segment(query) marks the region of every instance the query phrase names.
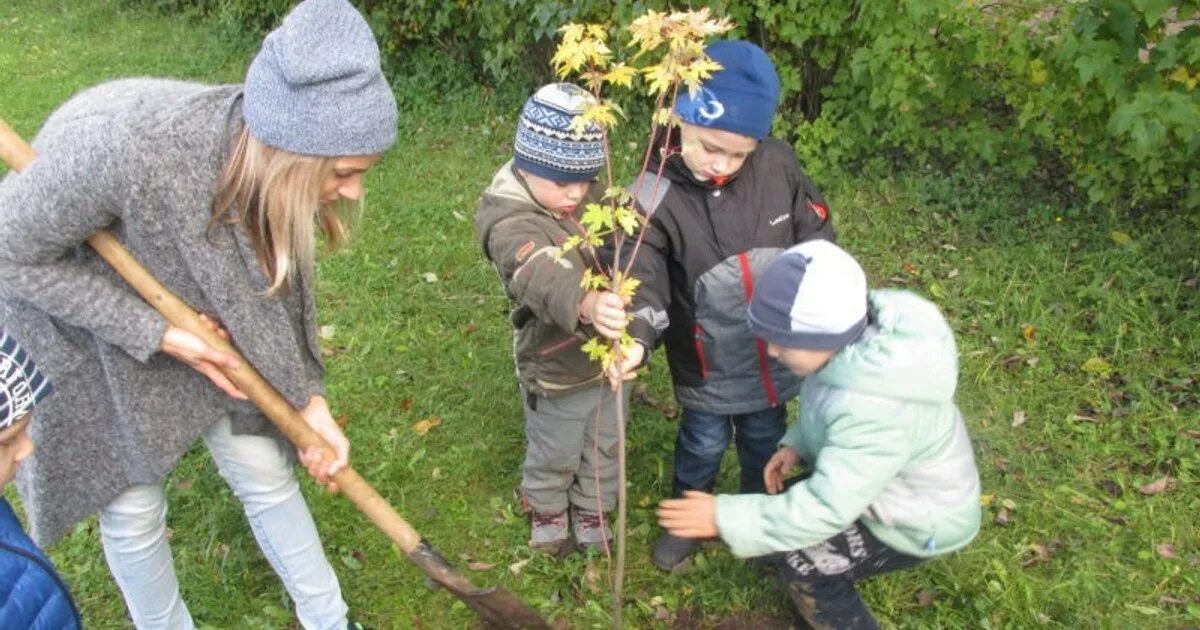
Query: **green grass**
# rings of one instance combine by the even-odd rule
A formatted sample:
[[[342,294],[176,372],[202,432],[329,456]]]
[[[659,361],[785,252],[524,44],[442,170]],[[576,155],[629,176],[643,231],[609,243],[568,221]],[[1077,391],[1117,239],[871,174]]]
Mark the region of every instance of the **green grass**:
[[[1019,187],[959,173],[888,181],[824,182],[844,245],[861,258],[875,286],[905,286],[939,301],[958,333],[962,372],[959,397],[973,434],[988,505],[983,532],[967,550],[912,571],[867,582],[862,590],[885,627],[1179,628],[1200,625],[1200,548],[1197,438],[1185,431],[1200,428],[1200,341],[1196,321],[1200,265],[1193,241],[1200,225],[1196,216],[1160,215],[1140,218],[1060,207],[1021,193]],[[319,292],[321,323],[328,328],[328,385],[336,414],[347,416],[355,466],[440,550],[463,569],[472,561],[493,566],[469,573],[478,584],[505,586],[549,616],[579,628],[609,625],[608,562],[577,555],[561,562],[532,554],[512,490],[519,482],[523,435],[505,315],[508,307],[494,273],[477,252],[470,218],[479,192],[505,158],[518,100],[488,91],[454,86],[445,66],[406,65],[401,79],[402,126],[399,143],[369,176],[370,195],[353,246],[321,262]],[[238,80],[255,45],[219,26],[123,9],[110,0],[83,3],[15,0],[0,6],[0,115],[29,137],[55,105],[80,88],[119,75],[166,75],[218,82]],[[663,576],[649,565],[654,502],[668,490],[674,424],[655,408],[636,406],[630,424],[630,541],[626,617],[629,627],[670,627],[656,616],[660,607],[678,627],[732,627],[786,616],[785,598],[775,586],[718,548],[708,549],[687,576]],[[287,597],[255,546],[237,504],[201,449],[187,456],[168,481],[175,558],[185,597],[197,621],[211,628],[294,626]],[[469,628],[475,617],[447,593],[426,589],[423,578],[345,500],[325,495],[306,481],[305,490],[355,616],[375,628]],[[93,518],[50,550],[78,599],[90,628],[125,627],[122,603],[103,562]],[[654,397],[669,400],[665,369],[657,357],[645,379]],[[1166,475],[1176,480],[1170,490],[1148,497],[1138,489]],[[422,437],[410,426],[436,416],[442,423]],[[720,486],[729,491],[737,477],[730,465]],[[1001,508],[1008,512],[1008,525],[995,523]],[[1012,427],[1018,410],[1027,421]]]

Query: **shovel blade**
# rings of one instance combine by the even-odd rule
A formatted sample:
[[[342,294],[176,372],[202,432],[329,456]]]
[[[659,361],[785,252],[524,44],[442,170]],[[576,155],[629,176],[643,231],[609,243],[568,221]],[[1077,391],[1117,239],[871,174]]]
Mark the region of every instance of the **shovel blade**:
[[[507,630],[548,630],[552,628],[541,615],[527,606],[509,591],[498,587],[478,588],[456,569],[438,552],[422,539],[419,545],[407,554],[410,560],[427,574],[432,580],[452,593],[466,604],[491,626]]]

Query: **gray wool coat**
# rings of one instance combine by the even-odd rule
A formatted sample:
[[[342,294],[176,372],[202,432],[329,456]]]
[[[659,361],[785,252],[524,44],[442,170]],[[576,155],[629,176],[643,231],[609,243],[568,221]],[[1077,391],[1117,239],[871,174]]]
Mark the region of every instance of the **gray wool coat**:
[[[40,156],[23,174],[10,173],[0,184],[0,320],[29,351],[53,383],[56,392],[37,407],[31,429],[37,452],[22,464],[17,481],[34,540],[46,546],[132,485],[159,483],[203,432],[222,417],[232,417],[236,432],[279,436],[248,403],[231,399],[193,369],[158,351],[167,324],[82,242],[97,230],[109,228],[158,279],[197,310],[217,316],[243,354],[295,407],[323,392],[310,268],[301,271],[292,291],[283,297],[265,297],[268,283],[244,234],[233,225],[208,226],[215,186],[233,139],[241,128],[241,86],[211,86],[167,80],[137,79],[107,83],[75,95],[52,114],[32,143]]]

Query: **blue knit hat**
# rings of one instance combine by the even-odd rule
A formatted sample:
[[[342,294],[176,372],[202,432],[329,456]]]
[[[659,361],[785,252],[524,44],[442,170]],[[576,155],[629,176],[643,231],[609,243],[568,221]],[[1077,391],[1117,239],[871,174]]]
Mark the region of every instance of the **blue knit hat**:
[[[543,86],[525,103],[518,122],[514,146],[514,165],[534,175],[558,182],[580,182],[592,180],[605,164],[602,130],[590,122],[582,134],[571,129],[571,122],[596,101],[591,93],[576,85],[568,83],[555,83]]]
[[[783,347],[813,350],[839,350],[858,339],[867,325],[867,288],[865,274],[855,259],[835,244],[824,240],[814,240],[802,243],[784,252],[763,271],[756,283],[747,314],[750,327],[755,335]]]
[[[245,78],[243,114],[252,136],[267,145],[295,153],[328,157],[372,155],[382,153],[394,143],[397,131],[397,108],[394,96],[381,70],[379,49],[371,29],[358,11],[345,0],[306,0],[297,5],[284,19],[281,25],[266,37]]]
[[[0,328],[0,430],[6,429],[29,412],[34,405],[51,392],[51,385],[40,372],[24,350],[4,330]]]
[[[780,84],[774,65],[764,51],[756,45],[743,41],[728,40],[711,43],[704,51],[723,68],[705,81],[694,97],[685,91],[679,95],[674,111],[684,122],[694,125],[733,132],[761,140],[768,137],[779,99]]]

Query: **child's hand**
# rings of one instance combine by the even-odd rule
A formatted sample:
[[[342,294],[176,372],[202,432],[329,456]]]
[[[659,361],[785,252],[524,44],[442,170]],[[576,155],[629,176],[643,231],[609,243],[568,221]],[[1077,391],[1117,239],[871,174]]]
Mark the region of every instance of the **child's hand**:
[[[314,446],[298,451],[299,459],[318,484],[325,486],[331,493],[338,492],[338,485],[330,478],[348,463],[350,444],[331,414],[324,396],[313,396],[300,414],[311,428],[323,438],[333,449],[332,453],[328,448]]]
[[[799,453],[791,447],[784,446],[775,452],[764,468],[764,482],[766,490],[769,494],[776,494],[784,488],[784,479],[793,469],[797,467],[800,461]]]
[[[610,368],[608,375],[609,381],[613,390],[616,390],[619,385],[624,382],[636,378],[637,374],[636,370],[642,363],[645,353],[645,347],[638,343],[634,343],[623,357],[619,364],[613,364]]]
[[[657,513],[659,525],[666,529],[673,535],[685,538],[712,538],[718,535],[715,510],[715,496],[697,491],[684,491],[684,498],[664,500],[660,504]]]
[[[610,339],[619,339],[628,323],[624,300],[618,295],[611,292],[589,291],[580,303],[580,318],[582,322],[592,324],[601,335]]]

